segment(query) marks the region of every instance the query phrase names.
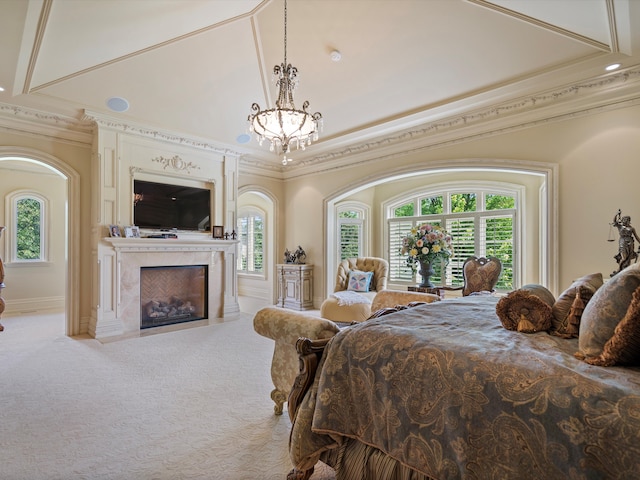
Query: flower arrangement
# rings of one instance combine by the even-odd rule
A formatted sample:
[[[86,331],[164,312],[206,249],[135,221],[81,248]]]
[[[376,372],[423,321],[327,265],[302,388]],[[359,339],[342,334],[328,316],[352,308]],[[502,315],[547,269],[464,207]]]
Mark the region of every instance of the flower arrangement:
[[[403,238],[401,254],[408,255],[406,262],[411,267],[414,272],[416,271],[416,262],[432,262],[437,259],[441,259],[448,260],[453,254],[452,237],[444,229],[439,226],[426,223],[412,229],[409,235]]]

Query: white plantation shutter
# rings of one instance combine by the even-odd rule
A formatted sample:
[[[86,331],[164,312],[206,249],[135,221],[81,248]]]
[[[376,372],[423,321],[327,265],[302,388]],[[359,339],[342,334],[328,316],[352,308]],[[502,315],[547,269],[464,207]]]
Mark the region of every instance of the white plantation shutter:
[[[450,259],[445,272],[446,277],[443,283],[439,277],[440,271],[436,265],[435,284],[463,285],[462,265],[469,256],[497,256],[503,264],[503,270],[497,289],[509,290],[513,288],[514,274],[514,258],[516,254],[516,230],[515,230],[517,210],[512,208],[504,209],[482,210],[482,205],[478,205],[479,211],[408,217],[391,218],[387,219],[390,271],[390,282],[413,283],[420,280],[419,274],[414,274],[406,265],[406,255],[401,255],[402,239],[414,226],[426,223],[443,226],[453,239],[454,256]],[[388,207],[389,215],[393,215],[395,204]],[[409,200],[405,198],[396,205],[406,204]],[[515,195],[509,194],[503,196],[515,198]],[[483,198],[479,193],[475,198]]]
[[[263,260],[264,262],[264,227],[263,214],[257,213],[246,213],[238,218],[236,231],[237,231],[239,243],[239,253],[237,261],[237,270],[246,273],[262,273],[264,270]]]
[[[413,273],[411,268],[406,265],[406,255],[401,255],[402,244],[402,240],[411,230],[415,223],[413,220],[401,219],[390,219],[388,224],[389,234],[389,250],[388,254],[390,270],[390,279],[395,280],[413,281]]]
[[[508,289],[512,287],[513,282],[515,231],[514,227],[515,209],[507,214],[501,215],[493,215],[485,217],[482,224],[483,228],[483,237],[485,240],[485,256],[498,256],[502,262],[502,273],[496,288]]]
[[[340,219],[339,228],[339,236],[340,240],[339,251],[339,259],[342,260],[348,258],[362,257],[362,242],[361,242],[363,230],[362,219]]]
[[[456,286],[463,285],[464,282],[462,272],[462,267],[464,262],[469,256],[474,255],[477,250],[475,241],[476,237],[476,223],[474,217],[464,217],[460,218],[451,218],[446,220],[446,225],[445,229],[453,237],[453,243],[454,255],[450,260],[447,269],[447,284]]]
[[[237,260],[237,271],[246,271],[247,269],[248,236],[248,225],[249,221],[248,217],[239,217],[237,224],[237,237],[239,241],[239,254]]]

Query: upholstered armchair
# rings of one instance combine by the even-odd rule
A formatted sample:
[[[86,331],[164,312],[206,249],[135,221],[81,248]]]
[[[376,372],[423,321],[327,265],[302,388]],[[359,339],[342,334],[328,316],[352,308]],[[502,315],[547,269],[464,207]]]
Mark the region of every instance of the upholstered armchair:
[[[283,407],[288,398],[289,393],[299,371],[299,362],[296,346],[297,340],[302,337],[314,340],[319,339],[330,338],[340,330],[340,326],[333,321],[315,316],[311,313],[299,312],[278,307],[267,307],[257,311],[253,321],[255,331],[259,334],[275,341],[274,352],[271,367],[271,377],[275,388],[271,393],[271,397],[275,404],[274,409],[275,414],[279,415],[283,413]],[[371,305],[377,310],[417,302],[429,303],[440,300],[439,296],[426,293],[384,290],[376,294]]]
[[[389,264],[385,259],[374,257],[359,257],[342,260],[338,266],[336,277],[336,283],[334,288],[334,292],[348,290],[349,274],[352,271],[373,272],[373,277],[370,283],[369,295],[373,298],[376,292],[387,289],[387,284],[389,272]]]
[[[389,264],[385,259],[374,257],[359,257],[342,260],[338,266],[333,294],[326,299],[321,306],[321,317],[340,322],[361,321],[366,320],[372,312],[371,302],[377,293],[386,289],[389,271]],[[355,288],[354,275],[362,275],[363,273],[371,275],[364,284],[367,289]]]

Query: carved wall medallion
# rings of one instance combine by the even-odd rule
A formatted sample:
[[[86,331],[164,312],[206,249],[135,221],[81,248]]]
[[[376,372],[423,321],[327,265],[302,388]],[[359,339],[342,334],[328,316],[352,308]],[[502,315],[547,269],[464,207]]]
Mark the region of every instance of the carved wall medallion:
[[[186,162],[182,160],[180,156],[176,155],[168,159],[162,156],[152,159],[153,162],[157,162],[163,164],[163,168],[165,171],[168,167],[172,167],[174,170],[183,171],[187,173],[191,173],[191,169],[195,169],[199,170],[201,168],[191,162]]]

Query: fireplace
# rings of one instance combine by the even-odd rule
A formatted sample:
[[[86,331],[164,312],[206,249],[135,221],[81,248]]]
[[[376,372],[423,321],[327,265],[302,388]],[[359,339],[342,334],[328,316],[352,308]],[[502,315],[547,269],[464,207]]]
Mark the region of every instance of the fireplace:
[[[140,328],[143,329],[204,319],[208,318],[208,265],[186,265],[182,266],[156,266],[140,268]]]

